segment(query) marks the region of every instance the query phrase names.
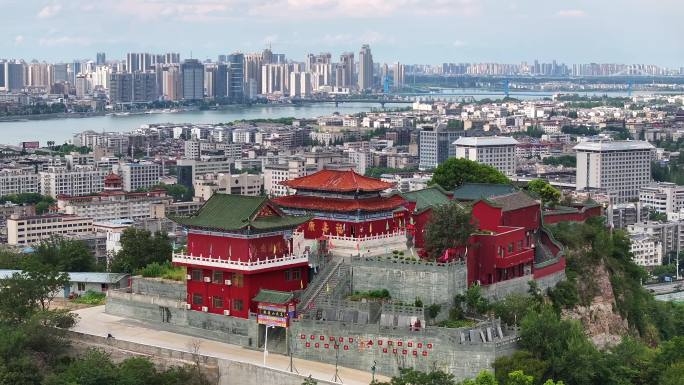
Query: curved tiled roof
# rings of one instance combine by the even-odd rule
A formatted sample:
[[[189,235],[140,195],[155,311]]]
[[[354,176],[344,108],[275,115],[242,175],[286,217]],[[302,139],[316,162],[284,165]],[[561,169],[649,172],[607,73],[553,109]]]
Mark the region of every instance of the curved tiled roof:
[[[395,195],[387,198],[383,197],[378,197],[362,199],[343,199],[296,195],[273,198],[273,202],[282,207],[316,211],[350,212],[359,210],[371,212],[393,210],[403,205],[405,201],[401,196]]]
[[[394,186],[394,184],[361,175],[351,170],[322,170],[313,174],[306,176],[282,182],[281,184],[294,189],[300,189],[320,191],[352,192],[359,191],[372,192],[385,190]]]
[[[268,230],[294,228],[310,219],[304,216],[297,217],[285,215],[276,208],[272,215],[262,216],[258,214],[264,205],[270,205],[268,198],[262,196],[256,197],[215,193],[194,215],[170,217],[170,219],[179,224],[190,227],[215,229],[232,231],[239,230],[249,227],[259,230]]]

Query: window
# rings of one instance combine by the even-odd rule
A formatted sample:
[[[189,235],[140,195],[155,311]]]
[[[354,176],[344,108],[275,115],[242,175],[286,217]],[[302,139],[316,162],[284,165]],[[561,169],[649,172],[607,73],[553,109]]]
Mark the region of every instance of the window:
[[[295,280],[300,280],[301,278],[301,270],[298,268],[292,270],[292,279]]]
[[[104,283],[102,283],[101,286],[101,291],[103,291],[103,292],[108,290],[108,284]]]
[[[221,271],[213,271],[213,282],[216,283],[223,283],[224,281],[223,276],[223,272]]]
[[[203,274],[201,269],[193,269],[192,272],[192,280],[195,281],[201,281],[203,277]]]
[[[77,290],[80,291],[85,291],[86,289],[86,284],[83,282],[78,282],[77,285]]]
[[[195,293],[192,296],[192,303],[195,305],[203,305],[203,297],[201,294]]]
[[[514,246],[513,242],[512,244],[511,242],[508,246],[508,251],[509,253],[513,252]]]
[[[233,302],[233,310],[238,311],[242,311],[243,309],[243,300],[239,299],[234,299]]]
[[[243,279],[243,274],[239,273],[233,273],[232,284],[234,287],[238,287],[238,288],[243,286],[244,278]]]
[[[214,308],[219,308],[217,309],[223,308],[224,304],[223,298],[219,297],[213,297],[213,301],[212,302]]]

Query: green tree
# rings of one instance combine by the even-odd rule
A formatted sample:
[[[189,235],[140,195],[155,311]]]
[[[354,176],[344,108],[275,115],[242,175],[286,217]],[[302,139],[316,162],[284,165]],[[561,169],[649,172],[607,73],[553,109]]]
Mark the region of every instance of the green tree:
[[[541,198],[542,202],[545,206],[554,207],[560,200],[561,195],[560,191],[552,186],[546,181],[542,179],[536,179],[529,182],[527,186],[527,190],[536,194]]]
[[[435,169],[430,184],[437,184],[450,191],[464,183],[482,183],[505,184],[510,183],[510,180],[502,173],[496,169],[488,165],[481,164],[470,160],[458,158],[449,158]]]
[[[495,377],[491,372],[487,371],[481,371],[476,377],[475,379],[471,379],[461,382],[461,385],[497,385],[499,384]]]
[[[35,248],[34,257],[40,263],[53,266],[62,271],[69,272],[87,272],[96,270],[96,263],[95,258],[84,242],[77,240],[67,239],[60,236],[55,236],[48,239],[44,240]]]
[[[546,306],[539,312],[531,312],[522,321],[520,335],[521,339],[520,346],[529,351],[538,359],[548,360],[549,366],[548,377],[561,378],[571,384],[588,384],[595,383],[604,368],[600,366],[602,362],[601,355],[586,337],[579,323],[575,321],[561,320],[552,308]]]
[[[505,384],[508,385],[534,385],[534,380],[533,376],[527,375],[521,370],[517,370],[508,374],[508,377]]]
[[[153,235],[147,230],[132,228],[128,228],[121,234],[121,249],[113,258],[110,265],[110,271],[131,273],[154,262],[161,264],[171,260],[172,246],[168,237],[165,233],[158,232]]]
[[[55,267],[34,262],[26,264],[23,271],[14,273],[11,277],[0,279],[0,321],[15,325],[28,321],[37,311],[46,311],[58,291],[70,282],[68,274],[58,271]]]
[[[464,208],[456,202],[441,205],[433,208],[430,219],[425,228],[425,249],[431,258],[439,258],[448,249],[467,245],[467,241],[476,228],[471,215],[470,211]]]
[[[522,371],[529,374],[536,380],[535,384],[541,385],[543,379],[549,368],[549,363],[542,359],[538,359],[531,352],[524,350],[519,350],[509,356],[503,356],[496,360],[493,366],[495,370],[496,376],[500,384],[505,384],[508,378],[508,374],[515,371]]]
[[[659,385],[681,385],[684,378],[684,361],[680,361],[669,366],[662,374]]]
[[[437,370],[428,373],[419,371],[411,368],[402,368],[399,375],[391,378],[390,382],[377,382],[373,385],[457,385],[452,374]]]
[[[307,378],[306,377],[303,383],[302,381],[302,385],[317,385],[318,383],[315,379],[314,380],[310,374]]]
[[[118,379],[117,369],[111,360],[109,355],[100,350],[94,349],[90,349],[80,358],[72,361],[62,372],[56,375],[48,377],[45,382],[45,385],[69,385],[73,384],[84,385],[117,385]]]

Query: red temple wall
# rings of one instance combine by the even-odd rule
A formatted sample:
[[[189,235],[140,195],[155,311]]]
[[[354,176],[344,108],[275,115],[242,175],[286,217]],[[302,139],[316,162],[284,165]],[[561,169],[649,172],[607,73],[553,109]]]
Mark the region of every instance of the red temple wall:
[[[304,231],[304,235],[306,239],[315,239],[325,235],[331,235],[351,237],[360,237],[390,233],[404,228],[405,224],[403,215],[387,219],[371,220],[359,223],[349,222],[340,220],[330,219],[315,218],[306,223],[302,224],[298,229]]]
[[[474,247],[472,253],[469,248],[468,263],[468,280],[470,285],[478,280],[483,284],[497,283],[496,265],[507,266],[511,264],[515,266],[528,264],[532,263],[534,256],[533,250],[526,243],[526,232],[524,228],[518,228],[511,231],[504,229],[498,230],[507,232],[494,234],[480,234],[473,237],[474,243],[478,245]],[[503,257],[499,257],[499,246],[503,251]],[[513,251],[509,252],[508,248],[511,243],[513,244]],[[522,241],[522,249],[520,246],[520,241]]]
[[[502,217],[503,218],[501,224],[505,226],[509,226],[524,227],[529,230],[536,230],[541,226],[540,220],[541,212],[539,206],[529,206],[531,207],[526,207],[515,210],[503,212]]]
[[[223,271],[224,279],[232,279],[234,284],[217,283],[191,280],[187,280],[187,303],[191,304],[192,310],[201,311],[202,306],[208,307],[208,312],[222,315],[224,310],[230,310],[231,316],[248,318],[249,311],[256,312],[256,304],[251,301],[261,289],[268,289],[289,292],[299,290],[303,287],[306,288],[308,283],[308,266],[300,264],[293,267],[286,267],[275,270],[250,274],[243,274],[243,284],[238,287],[231,271],[223,269],[216,269]],[[286,270],[299,269],[300,273],[300,279],[286,280]],[[220,308],[214,308],[213,297],[219,297],[223,299],[224,306]],[[213,270],[196,266],[202,270],[202,277],[212,278]],[[194,305],[193,300],[193,294],[202,294],[202,305]],[[242,300],[243,304],[242,310],[236,310],[233,306],[233,300]],[[193,267],[187,266],[187,274],[192,275]]]
[[[484,201],[479,201],[473,205],[472,211],[472,215],[479,229],[489,230],[493,230],[502,224],[502,213],[501,208],[492,206]]]
[[[227,259],[230,253],[231,259],[237,259],[248,262],[251,248],[252,259],[261,259],[274,256],[274,245],[277,257],[288,253],[288,248],[287,241],[280,235],[276,235],[260,238],[245,239],[237,238],[223,237],[215,235],[203,234],[199,234],[190,232],[188,235],[188,254],[195,256],[211,257],[219,259]]]

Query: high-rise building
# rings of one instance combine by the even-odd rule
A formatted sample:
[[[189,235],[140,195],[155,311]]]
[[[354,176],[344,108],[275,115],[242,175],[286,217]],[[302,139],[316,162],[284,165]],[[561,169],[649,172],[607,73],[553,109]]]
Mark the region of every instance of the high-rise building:
[[[204,65],[196,59],[186,59],[181,66],[182,88],[182,98],[186,100],[201,100],[204,96]]]
[[[76,92],[76,98],[82,98],[90,93],[90,84],[89,77],[84,74],[79,74],[76,78],[75,88]]]
[[[164,64],[180,64],[180,54],[178,53],[168,53],[164,54]]]
[[[157,99],[157,94],[156,77],[155,73],[114,73],[110,74],[109,89],[110,102],[115,103],[124,103],[147,102],[153,101]]]
[[[182,99],[182,87],[181,80],[180,71],[178,66],[172,65],[174,66],[168,66],[163,68],[162,79],[162,95],[165,100],[169,100],[174,101]]]
[[[25,73],[25,65],[23,62],[13,61],[0,62],[0,91],[17,91],[23,89],[26,84]]]
[[[368,44],[364,44],[361,49],[359,53],[359,65],[358,88],[361,90],[367,90],[373,88],[373,62],[371,50]]]
[[[53,83],[52,76],[52,65],[47,63],[31,62],[27,67],[27,73],[26,84],[27,86],[48,88]]]
[[[653,158],[655,147],[646,141],[586,141],[573,147],[577,154],[576,190],[589,190],[596,189],[606,191],[610,196],[613,203],[620,203],[639,198],[639,190],[651,183],[651,162]]]
[[[400,88],[404,85],[405,71],[405,66],[403,65],[398,62],[394,64],[393,69],[393,84],[396,90]]]
[[[106,64],[106,56],[104,52],[98,52],[96,55],[96,65],[98,65],[98,66]]]
[[[245,85],[244,74],[245,61],[243,53],[233,53],[233,54],[228,55],[229,70],[228,68],[228,98],[234,103],[240,103],[244,102],[244,83]]]
[[[143,72],[148,70],[152,65],[152,56],[148,53],[128,53],[126,59],[126,71],[130,73],[137,72]]]
[[[262,94],[262,68],[262,54],[256,53],[244,55],[244,79],[246,86],[246,93],[249,98],[254,98],[258,94]],[[254,94],[248,93],[250,84],[254,84],[255,86]]]
[[[78,166],[68,171],[66,167],[50,167],[45,171],[40,173],[41,194],[56,198],[61,195],[80,196],[101,192],[104,187],[104,179],[107,174],[105,170],[100,170],[92,166]]]
[[[7,73],[8,63],[4,61],[0,61],[0,91],[7,91],[9,87],[8,88]]]
[[[82,64],[79,60],[74,60],[71,64],[71,70],[68,77],[69,82],[71,85],[75,85],[76,77],[78,74],[82,72]]]
[[[68,80],[68,64],[64,63],[58,63],[53,65],[53,83],[67,82]]]
[[[213,98],[224,98],[228,97],[228,80],[229,74],[228,65],[224,64],[219,64],[213,69],[212,78]]]
[[[338,63],[336,70],[336,74],[335,85],[338,87],[344,87],[349,88],[353,85],[354,79],[354,54],[351,52],[345,52],[340,57],[340,63]]]
[[[433,169],[450,157],[455,156],[455,148],[452,144],[460,135],[460,131],[452,131],[446,130],[446,124],[439,124],[435,126],[424,126],[420,132],[419,141],[419,169],[424,170]]]
[[[459,137],[453,144],[455,147],[455,157],[474,161],[491,166],[508,176],[514,176],[516,171],[516,165],[515,148],[518,143],[513,137],[497,136],[491,137]]]
[[[121,177],[123,181],[123,190],[128,192],[137,190],[143,188],[148,188],[158,184],[161,173],[161,166],[158,164],[150,162],[140,162],[136,163],[121,163],[113,166],[112,171]]]

